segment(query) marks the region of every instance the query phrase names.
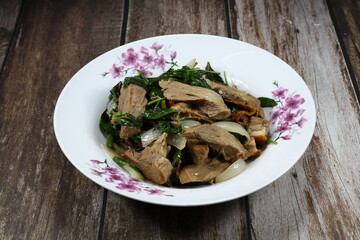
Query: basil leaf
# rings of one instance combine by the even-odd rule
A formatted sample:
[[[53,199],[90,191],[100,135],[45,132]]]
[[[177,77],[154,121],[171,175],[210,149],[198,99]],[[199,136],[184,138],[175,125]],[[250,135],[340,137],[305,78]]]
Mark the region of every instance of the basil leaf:
[[[160,98],[164,97],[163,94],[162,89],[159,85],[160,78],[148,78],[148,92],[149,96],[153,97],[155,96],[159,96]]]
[[[114,98],[118,98],[120,95],[120,90],[122,86],[122,84],[124,83],[120,82],[118,83],[110,90],[109,101],[113,99]]]
[[[177,81],[193,86],[197,86],[211,89],[211,88],[204,78],[207,71],[192,69],[186,66],[184,66],[180,69],[174,70],[175,69],[170,69],[159,77],[162,80],[168,80]]]
[[[181,124],[180,126],[173,126],[170,120],[161,120],[157,122],[156,128],[157,128],[161,130],[161,133],[165,133],[163,132],[170,133],[180,133],[182,130]]]
[[[178,149],[176,149],[175,153],[174,153],[172,162],[173,170],[174,171],[175,169],[175,172],[178,164],[178,163],[181,159],[182,155],[182,151]]]
[[[117,131],[115,126],[112,124],[108,115],[106,112],[107,111],[104,111],[101,116],[99,125],[100,129],[105,136],[110,135],[112,136],[117,135]]]
[[[277,102],[274,100],[270,98],[264,97],[260,97],[257,99],[259,99],[261,103],[261,107],[272,107],[277,106]]]
[[[128,113],[124,114],[120,114],[119,112],[115,112],[113,116],[113,120],[117,123],[123,126],[128,126],[132,127],[139,128],[142,126],[143,122],[142,123],[142,118],[137,118],[132,115]]]
[[[140,74],[140,75],[130,77],[126,77],[124,81],[124,88],[127,88],[131,83],[139,86],[147,90],[148,80],[148,79],[144,77],[144,76]]]
[[[211,81],[216,82],[221,84],[226,85],[224,81],[221,77],[219,73],[215,72],[212,68],[209,62],[207,62],[207,64],[205,68],[208,72],[205,73],[206,78],[210,80]]]
[[[158,119],[172,113],[177,113],[178,111],[174,109],[170,108],[154,108],[156,109],[144,110],[146,111],[142,113],[142,117],[148,119],[155,120],[153,119]]]
[[[247,137],[238,133],[231,132],[231,134],[232,134],[243,144],[247,141]]]

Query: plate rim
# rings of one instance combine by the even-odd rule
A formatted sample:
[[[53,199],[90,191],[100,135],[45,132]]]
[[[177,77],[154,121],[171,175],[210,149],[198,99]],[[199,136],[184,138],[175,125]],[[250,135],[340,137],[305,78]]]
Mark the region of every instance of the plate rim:
[[[316,105],[312,94],[308,86],[304,80],[296,70],[283,60],[274,54],[266,50],[252,44],[239,40],[222,36],[203,34],[172,34],[168,35],[162,35],[141,39],[118,46],[103,53],[88,62],[84,65],[70,78],[61,91],[57,99],[54,111],[53,126],[56,139],[63,153],[73,166],[90,180],[102,187],[108,190],[125,197],[139,201],[158,205],[182,207],[201,206],[216,204],[233,200],[246,196],[262,189],[277,180],[298,163],[307,149],[313,137],[316,123]],[[77,162],[71,160],[71,153],[64,151],[62,140],[61,140],[58,126],[59,116],[59,106],[64,96],[64,94],[71,85],[72,80],[89,64],[110,53],[126,47],[127,45],[136,44],[153,40],[172,38],[178,38],[176,37],[215,38],[236,43],[240,43],[244,44],[271,55],[279,60],[293,71],[301,80],[309,96],[306,100],[311,103],[309,105],[314,115],[313,121],[308,121],[309,136],[306,140],[306,144],[301,145],[300,155],[296,161],[288,168],[286,168],[281,171],[269,182],[261,184],[251,191],[245,191],[245,193],[239,194],[234,194],[230,197],[220,197],[216,200],[208,201],[204,200],[200,202],[189,203],[173,202],[171,197],[168,201],[158,201],[162,199],[154,198],[148,198],[136,197],[140,195],[131,194],[127,194],[127,192],[122,192],[120,193],[113,190],[109,187],[94,178],[89,177],[87,172],[81,167],[77,166]]]

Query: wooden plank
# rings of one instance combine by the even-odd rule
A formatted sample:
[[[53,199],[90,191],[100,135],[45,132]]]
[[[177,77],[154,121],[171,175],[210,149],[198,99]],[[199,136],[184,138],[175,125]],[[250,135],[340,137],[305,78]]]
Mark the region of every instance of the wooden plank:
[[[328,0],[329,9],[332,14],[333,21],[337,28],[340,40],[342,40],[344,47],[345,54],[349,59],[356,83],[358,88],[360,88],[360,23],[359,19],[360,5],[360,1],[350,0]],[[359,94],[357,98],[360,98]]]
[[[360,234],[360,161],[359,135],[360,129],[360,114],[354,91],[332,22],[326,4],[322,1],[242,1],[230,0],[232,29],[234,38],[249,42],[265,49],[273,53],[286,61],[302,76],[313,94],[317,110],[317,122],[314,136],[309,148],[297,164],[289,172],[269,186],[249,196],[252,239],[356,239]]]
[[[2,1],[0,5],[0,69],[1,69],[3,65],[4,59],[8,50],[9,45],[15,28],[16,22],[17,19],[19,14],[22,1],[20,0],[13,1],[11,0],[5,0],[7,1]]]
[[[237,200],[212,206],[192,208],[179,208],[160,206],[136,202],[109,192],[108,197],[104,230],[104,239],[122,238],[127,239],[248,239],[245,207],[244,199]],[[155,2],[148,0],[146,1],[131,1],[126,37],[127,42],[158,35],[181,33],[200,33],[227,36],[225,18],[224,2],[215,0],[209,1],[194,1],[188,0],[168,1],[164,0]]]
[[[103,195],[103,189],[89,180],[73,167],[61,152],[54,135],[53,124],[53,113],[56,101],[62,89],[73,74],[89,61],[100,54],[118,45],[121,28],[123,1],[84,1],[80,0],[64,3],[60,1],[27,1],[22,9],[17,31],[6,62],[0,83],[0,166],[0,239],[96,239],[98,234]]]

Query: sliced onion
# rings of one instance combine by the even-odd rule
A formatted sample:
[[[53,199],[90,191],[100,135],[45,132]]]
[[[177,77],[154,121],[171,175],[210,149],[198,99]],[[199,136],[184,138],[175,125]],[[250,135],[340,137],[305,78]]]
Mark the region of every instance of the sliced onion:
[[[161,136],[161,130],[157,128],[151,128],[151,129],[141,135],[141,138],[142,146],[145,147],[147,146]]]
[[[194,59],[196,58],[192,59],[185,65],[191,69],[193,69],[196,65],[196,59]]]
[[[143,181],[145,180],[144,176],[139,172],[135,170],[129,165],[122,165],[124,166],[120,166],[126,171],[127,171],[132,178]]]
[[[144,181],[143,180],[145,179],[143,175],[137,171],[132,168],[130,164],[127,163],[127,164],[122,165],[121,168],[128,172],[131,177],[136,179]],[[112,149],[106,145],[105,144],[101,144],[101,146],[107,156],[111,159],[112,159],[115,157],[123,158],[119,155],[119,154]]]
[[[182,129],[185,129],[183,130],[190,128],[194,126],[196,126],[202,124],[198,121],[194,120],[185,120],[183,121],[182,122]]]
[[[180,150],[184,149],[186,145],[186,138],[181,136],[177,134],[169,133],[167,138],[167,142],[168,144],[173,146]]]
[[[216,122],[212,124],[215,125],[219,127],[221,127],[230,132],[234,132],[244,136],[249,140],[250,140],[250,136],[249,134],[244,127],[239,124],[234,122],[224,121],[218,121],[220,122]]]
[[[117,106],[116,102],[113,101],[113,100],[109,100],[111,101],[107,104],[107,113],[109,116],[112,110],[117,108]]]
[[[242,172],[247,168],[247,164],[243,159],[239,159],[233,163],[226,169],[215,178],[215,183],[217,183],[225,181],[234,177],[238,175]]]

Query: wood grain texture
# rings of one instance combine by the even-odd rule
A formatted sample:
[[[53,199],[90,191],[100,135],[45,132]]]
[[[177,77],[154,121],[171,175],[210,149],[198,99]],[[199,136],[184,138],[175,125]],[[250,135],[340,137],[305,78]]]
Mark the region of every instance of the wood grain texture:
[[[0,71],[2,68],[3,62],[9,47],[9,44],[13,35],[13,33],[15,29],[16,21],[18,17],[19,14],[22,1],[20,0],[12,1],[14,0],[2,0],[4,1],[0,1]]]
[[[297,164],[286,174],[269,186],[249,196],[252,239],[356,239],[360,234],[360,150],[359,146],[360,142],[360,115],[359,108],[348,72],[325,1],[230,1],[230,5],[232,29],[234,38],[246,41],[270,51],[287,62],[301,75],[309,87],[314,97],[317,110],[317,122],[313,139],[307,151]]]
[[[75,169],[62,153],[55,139],[52,120],[55,104],[60,92],[71,76],[90,60],[102,53],[118,45],[121,25],[123,3],[119,1],[47,1],[26,1],[21,13],[14,40],[11,44],[10,51],[5,63],[0,85],[0,184],[0,239],[96,239],[98,234],[103,193],[103,189],[92,182]]]
[[[163,0],[151,1],[149,0],[143,1],[136,0],[131,2],[126,37],[126,41],[129,42],[144,38],[168,34],[195,33],[210,34],[214,35],[227,36],[224,3],[220,1],[213,0],[209,1],[195,1],[187,0],[183,1],[179,0]]]
[[[248,239],[247,230],[245,206],[244,198],[238,200],[213,206],[190,208],[180,208],[160,206],[137,202],[109,192],[107,204],[103,239],[114,239],[118,238],[131,239]],[[193,1],[189,0],[169,1],[152,1],[131,1],[126,36],[127,42],[158,35],[181,33],[200,33],[227,36],[225,18],[225,9],[222,1]]]
[[[351,65],[351,67],[354,73],[354,77],[357,83],[357,87],[360,88],[360,19],[360,1],[352,0],[328,0],[329,7],[333,14],[333,22],[337,27],[339,36],[344,44],[345,49],[343,49],[348,57]],[[357,97],[360,98],[360,96]]]

